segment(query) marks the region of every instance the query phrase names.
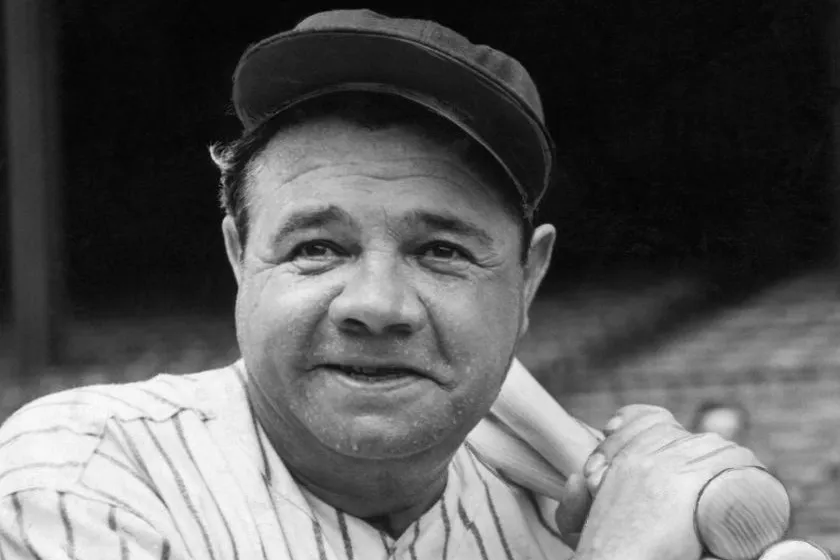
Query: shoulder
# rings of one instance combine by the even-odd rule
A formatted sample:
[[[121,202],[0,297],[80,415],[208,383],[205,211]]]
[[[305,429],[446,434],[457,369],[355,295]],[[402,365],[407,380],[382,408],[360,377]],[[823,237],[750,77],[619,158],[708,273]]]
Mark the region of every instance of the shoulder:
[[[181,375],[161,374],[147,381],[133,383],[89,386],[62,391],[35,400],[21,407],[0,426],[0,497],[25,489],[67,487],[79,479],[110,428],[116,424],[125,424],[144,419],[154,422],[164,422],[185,411],[191,411],[203,420],[211,417],[214,412],[202,404],[199,389],[203,386],[226,382],[225,378],[236,375],[230,367],[193,374]]]

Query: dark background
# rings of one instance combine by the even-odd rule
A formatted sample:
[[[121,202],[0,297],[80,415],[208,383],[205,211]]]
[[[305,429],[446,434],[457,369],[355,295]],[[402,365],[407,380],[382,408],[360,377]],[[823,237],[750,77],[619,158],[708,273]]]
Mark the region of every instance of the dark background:
[[[834,253],[836,202],[828,185],[829,109],[833,101],[824,26],[830,14],[821,0],[651,0],[640,2],[597,0],[524,0],[491,8],[477,3],[449,2],[445,8],[369,1],[366,7],[392,15],[436,19],[480,43],[488,43],[519,58],[530,69],[543,94],[548,123],[569,166],[541,214],[560,229],[560,243],[550,284],[621,268],[669,270],[700,268],[736,284],[777,276],[828,258]],[[229,108],[230,78],[239,56],[248,43],[289,27],[314,11],[360,4],[309,1],[212,3],[195,1],[145,0],[141,2],[67,0],[59,1],[63,154],[64,264],[69,298],[76,308],[106,306],[129,300],[227,309],[233,298],[233,281],[226,264],[219,229],[217,175],[206,152],[210,142],[235,138],[239,127]],[[9,293],[9,243],[0,243],[0,292]],[[0,223],[8,223],[6,179],[0,185]]]

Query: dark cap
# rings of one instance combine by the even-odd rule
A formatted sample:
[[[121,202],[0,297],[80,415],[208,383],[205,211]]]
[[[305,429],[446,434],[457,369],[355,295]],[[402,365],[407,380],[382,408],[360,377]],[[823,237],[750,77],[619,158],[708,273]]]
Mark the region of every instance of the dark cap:
[[[546,128],[539,94],[533,80],[523,66],[510,56],[484,45],[475,45],[459,34],[432,21],[391,18],[366,10],[336,10],[319,13],[306,18],[293,29],[267,38],[249,47],[241,58],[234,74],[233,101],[236,113],[246,130],[251,130],[272,115],[308,99],[342,91],[369,91],[395,94],[421,104],[456,124],[486,148],[506,170],[522,195],[528,211],[533,211],[549,186],[554,154],[553,143]]]

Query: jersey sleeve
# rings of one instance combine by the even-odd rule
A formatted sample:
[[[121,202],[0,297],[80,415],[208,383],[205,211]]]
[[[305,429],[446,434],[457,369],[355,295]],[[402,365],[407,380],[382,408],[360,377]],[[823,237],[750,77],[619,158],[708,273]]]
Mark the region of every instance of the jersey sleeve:
[[[45,489],[29,489],[0,497],[0,560],[100,560],[104,559],[159,560],[188,560],[192,558],[174,545],[149,523],[138,515],[116,505],[74,493]]]

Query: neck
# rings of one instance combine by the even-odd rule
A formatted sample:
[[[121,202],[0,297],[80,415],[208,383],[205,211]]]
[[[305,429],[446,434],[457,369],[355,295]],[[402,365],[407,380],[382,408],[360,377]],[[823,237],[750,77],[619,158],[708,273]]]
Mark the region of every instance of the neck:
[[[396,466],[370,465],[360,468],[350,468],[339,475],[335,472],[351,465],[348,464],[337,470],[335,461],[327,474],[322,470],[286,464],[291,473],[300,484],[320,500],[340,510],[363,520],[396,539],[412,524],[437,502],[443,493],[447,480],[447,464],[437,472],[425,473],[420,477],[415,465],[400,465]]]

